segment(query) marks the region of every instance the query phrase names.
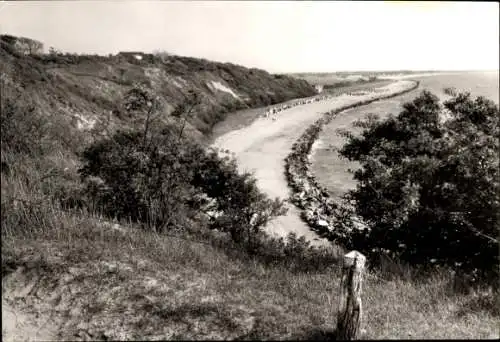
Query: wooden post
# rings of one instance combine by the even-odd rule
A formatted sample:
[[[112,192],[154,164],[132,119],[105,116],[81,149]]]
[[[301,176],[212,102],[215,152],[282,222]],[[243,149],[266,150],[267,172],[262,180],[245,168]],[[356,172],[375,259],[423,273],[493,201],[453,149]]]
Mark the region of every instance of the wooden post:
[[[357,251],[351,251],[344,256],[339,303],[336,334],[337,340],[352,340],[356,338],[360,329],[362,314],[361,291],[362,280],[366,259],[366,257]]]

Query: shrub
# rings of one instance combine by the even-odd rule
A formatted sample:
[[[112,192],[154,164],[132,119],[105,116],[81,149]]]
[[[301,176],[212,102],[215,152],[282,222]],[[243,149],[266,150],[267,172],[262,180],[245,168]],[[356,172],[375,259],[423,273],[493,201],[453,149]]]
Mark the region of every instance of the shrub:
[[[144,223],[149,227],[161,231],[184,226],[201,211],[206,212],[208,227],[229,233],[234,240],[245,245],[251,249],[262,227],[270,218],[283,212],[282,201],[269,199],[257,189],[255,178],[250,173],[239,174],[234,158],[220,157],[217,150],[207,150],[196,142],[183,136],[183,131],[187,117],[195,111],[199,99],[195,93],[172,113],[173,117],[183,121],[177,124],[166,125],[152,124],[157,106],[156,100],[146,88],[137,87],[126,95],[127,109],[137,111],[146,111],[144,130],[120,131],[89,146],[82,154],[83,167],[79,171],[87,186],[87,194],[92,200],[93,204],[109,216]]]
[[[9,152],[31,155],[40,155],[43,151],[43,145],[46,141],[49,125],[48,121],[37,112],[35,107],[31,104],[19,105],[23,102],[19,99],[7,98],[1,101],[0,119],[1,125],[1,139],[2,151],[11,151]]]
[[[499,115],[498,106],[483,97],[472,99],[469,94],[456,94],[442,106],[436,96],[425,91],[412,102],[405,104],[402,112],[383,121],[375,117],[359,122],[358,126],[364,129],[360,136],[344,133],[348,140],[340,152],[342,156],[361,163],[362,168],[355,172],[354,177],[359,183],[356,189],[347,194],[346,199],[354,204],[354,210],[371,228],[369,232],[354,232],[343,239],[348,248],[362,249],[366,254],[374,251],[388,253],[413,264],[424,265],[441,264],[473,271],[479,270],[485,275],[498,273],[498,235],[497,215],[500,210],[500,196],[498,162],[498,119]],[[444,112],[449,116],[449,120],[443,121]]]
[[[212,211],[222,213],[222,215],[212,217],[211,227],[230,233],[235,241],[252,244],[261,228],[270,218],[284,213],[283,202],[277,199],[271,200],[258,189],[255,178],[249,173],[239,174],[235,160],[228,157],[220,158],[217,150],[212,149],[200,155],[198,161],[199,165],[195,168],[192,184],[200,188],[208,197],[217,200],[212,207]]]
[[[15,94],[15,89],[7,89],[2,96],[2,101],[0,101],[0,118],[1,138],[2,160],[4,159],[5,154],[23,155],[33,157],[40,157],[54,152],[58,150],[69,150],[74,151],[80,146],[84,136],[78,132],[72,132],[70,125],[70,121],[66,118],[56,118],[54,114],[41,112],[34,104],[32,100],[24,95]]]
[[[232,245],[224,245],[223,248],[231,257],[240,258],[244,260],[253,259],[261,264],[275,268],[276,267],[298,273],[323,272],[327,269],[337,270],[342,253],[338,249],[325,246],[312,246],[302,235],[299,239],[295,233],[290,233],[285,237],[278,237],[270,236],[264,232],[259,232],[255,240],[252,249],[234,249]]]

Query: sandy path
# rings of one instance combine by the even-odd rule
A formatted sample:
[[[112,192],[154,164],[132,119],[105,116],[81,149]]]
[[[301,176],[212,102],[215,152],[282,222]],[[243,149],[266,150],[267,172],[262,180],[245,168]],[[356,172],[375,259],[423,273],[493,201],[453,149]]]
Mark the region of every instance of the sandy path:
[[[56,327],[56,320],[53,315],[48,315],[43,313],[36,308],[33,301],[38,302],[36,294],[33,299],[33,292],[36,292],[38,282],[40,278],[38,276],[26,275],[24,267],[18,267],[16,271],[2,278],[2,341],[11,341],[15,342],[28,341],[52,341],[57,340]]]
[[[40,326],[38,322],[40,319],[31,313],[26,313],[17,308],[17,306],[13,306],[4,299],[2,299],[2,341],[22,342],[27,341],[48,341],[55,340],[55,328],[50,323],[48,318],[45,323]]]
[[[290,152],[293,144],[310,124],[319,118],[323,113],[341,106],[355,103],[376,96],[372,95],[353,96],[343,95],[322,101],[293,107],[279,113],[276,121],[260,117],[247,127],[234,131],[229,132],[217,138],[213,145],[220,148],[228,149],[234,153],[241,171],[253,171],[258,181],[258,186],[271,197],[279,197],[285,199],[289,197],[290,193],[284,171],[285,164],[284,159]],[[330,244],[327,240],[318,237],[299,216],[299,209],[290,203],[288,214],[276,218],[268,224],[265,231],[280,236],[285,236],[291,232],[296,232],[298,236],[303,235],[314,244]],[[378,89],[386,91],[378,93],[376,97],[408,88],[414,83],[410,81],[399,81]]]

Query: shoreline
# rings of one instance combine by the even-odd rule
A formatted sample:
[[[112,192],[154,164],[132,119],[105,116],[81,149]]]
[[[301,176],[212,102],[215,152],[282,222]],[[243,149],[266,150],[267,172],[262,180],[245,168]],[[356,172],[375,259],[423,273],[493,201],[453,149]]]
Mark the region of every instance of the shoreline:
[[[413,78],[428,77],[446,75],[456,75],[471,74],[483,73],[494,74],[500,72],[497,70],[483,70],[485,71],[477,70],[472,71],[454,71],[432,72],[427,72],[411,74],[394,74],[382,75],[378,76],[379,79],[396,80],[411,79]]]
[[[343,110],[348,106],[355,105],[383,97],[384,93],[379,92],[363,95],[350,96],[346,94],[332,97],[325,100],[294,107],[280,113],[275,121],[260,117],[251,124],[243,128],[231,131],[218,137],[211,146],[229,151],[235,157],[240,172],[252,172],[257,180],[258,187],[271,198],[279,197],[290,202],[293,196],[286,173],[287,166],[285,160],[292,150],[295,143],[301,137],[303,130],[313,124],[319,119],[323,118],[325,112]],[[286,237],[289,233],[294,232],[299,236],[303,236],[314,245],[331,245],[331,241],[321,238],[300,216],[300,209],[292,203],[287,203],[288,213],[273,219],[264,227],[265,231],[278,237]],[[414,83],[406,80],[393,82],[381,88],[385,89],[385,94],[397,92],[406,89]]]
[[[318,136],[324,125],[330,123],[337,115],[346,110],[358,107],[382,100],[395,97],[417,89],[421,85],[419,81],[412,80],[413,85],[405,89],[381,96],[342,107],[323,114],[323,116],[310,126],[305,131],[292,147],[292,152],[287,156],[285,169],[289,185],[293,193],[291,197],[291,201],[300,211],[301,218],[319,235],[326,238],[334,238],[338,234],[342,234],[342,232],[335,232],[332,225],[332,217],[338,205],[328,192],[317,180],[310,168],[312,153],[317,146],[322,143],[318,141]],[[368,228],[357,218],[353,218],[353,222],[356,227],[360,229]]]

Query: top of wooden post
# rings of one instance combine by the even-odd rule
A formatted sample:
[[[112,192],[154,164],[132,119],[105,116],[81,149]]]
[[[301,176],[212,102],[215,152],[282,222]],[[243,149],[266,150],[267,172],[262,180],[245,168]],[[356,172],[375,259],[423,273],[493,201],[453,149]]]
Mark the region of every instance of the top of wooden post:
[[[349,267],[356,265],[356,268],[360,267],[363,268],[366,262],[366,258],[363,254],[359,252],[354,250],[344,255],[344,260],[343,258],[344,266]]]

